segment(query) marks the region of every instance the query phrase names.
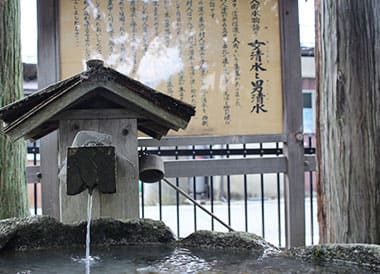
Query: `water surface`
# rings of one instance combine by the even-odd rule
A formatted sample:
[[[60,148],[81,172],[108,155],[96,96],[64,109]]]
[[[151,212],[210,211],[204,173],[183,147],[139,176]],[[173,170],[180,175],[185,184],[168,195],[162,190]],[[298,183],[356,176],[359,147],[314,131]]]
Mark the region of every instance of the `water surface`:
[[[302,262],[294,259],[275,256],[260,257],[254,254],[240,253],[234,253],[230,251],[216,251],[166,247],[162,246],[130,246],[128,247],[115,247],[103,249],[92,248],[91,255],[93,259],[89,268],[90,273],[105,273],[109,274],[118,273],[222,273],[337,273],[374,273],[369,270],[355,265],[331,264],[314,264]],[[48,273],[86,273],[86,266],[84,258],[84,249],[64,249],[60,250],[0,253],[0,274],[21,273],[35,274]]]

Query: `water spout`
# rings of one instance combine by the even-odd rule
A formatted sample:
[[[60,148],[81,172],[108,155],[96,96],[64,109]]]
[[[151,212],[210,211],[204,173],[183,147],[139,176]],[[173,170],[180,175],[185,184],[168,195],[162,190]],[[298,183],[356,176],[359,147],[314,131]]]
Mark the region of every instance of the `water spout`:
[[[68,147],[67,168],[67,195],[76,195],[87,189],[91,195],[95,187],[96,187],[100,193],[111,194],[116,192],[116,158],[115,147],[99,145],[98,146],[76,147]]]

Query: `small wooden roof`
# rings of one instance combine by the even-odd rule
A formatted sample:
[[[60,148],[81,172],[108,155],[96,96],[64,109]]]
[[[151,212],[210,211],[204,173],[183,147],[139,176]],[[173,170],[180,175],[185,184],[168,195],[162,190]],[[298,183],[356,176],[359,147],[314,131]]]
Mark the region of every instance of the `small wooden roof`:
[[[191,118],[195,113],[195,107],[157,91],[110,68],[104,67],[102,60],[91,60],[87,62],[88,68],[87,70],[34,93],[0,109],[0,119],[5,121],[4,132],[15,139],[23,137],[30,139],[37,139],[59,128],[59,119],[76,119],[137,118],[138,129],[150,136],[159,139],[171,130],[185,129]]]

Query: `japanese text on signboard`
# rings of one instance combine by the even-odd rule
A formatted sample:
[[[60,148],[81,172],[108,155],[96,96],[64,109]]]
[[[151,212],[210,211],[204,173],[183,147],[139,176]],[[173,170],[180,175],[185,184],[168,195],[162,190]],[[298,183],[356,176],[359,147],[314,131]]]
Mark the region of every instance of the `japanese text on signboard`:
[[[197,113],[184,134],[223,135],[277,133],[282,133],[282,120],[281,59],[278,0],[105,0],[69,0],[60,2],[60,30],[61,68],[62,78],[68,77],[85,69],[85,61],[94,58],[104,59],[105,64],[156,89],[196,106]]]

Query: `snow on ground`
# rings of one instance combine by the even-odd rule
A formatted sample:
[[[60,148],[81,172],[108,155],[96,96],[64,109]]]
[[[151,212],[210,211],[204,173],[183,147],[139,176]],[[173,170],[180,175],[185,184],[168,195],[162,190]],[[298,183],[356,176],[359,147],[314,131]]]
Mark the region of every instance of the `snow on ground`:
[[[281,235],[277,232],[279,231],[278,218],[278,199],[264,200],[264,235],[262,228],[262,204],[260,200],[250,201],[247,202],[248,221],[248,231],[264,237],[268,241],[279,247],[279,236],[281,237],[281,246],[285,246],[284,205],[284,200],[280,200],[280,205]],[[313,206],[313,232],[311,229],[311,205],[310,198],[305,198],[306,237],[306,245],[318,243],[319,238],[318,231],[316,198],[312,198]],[[194,207],[192,204],[180,205],[179,212],[179,237],[185,237],[195,231],[194,218]],[[231,226],[234,230],[241,231],[245,231],[245,210],[243,201],[233,201],[230,208],[231,212]],[[177,209],[176,205],[166,205],[162,207],[162,220],[172,229],[173,233],[177,234]],[[196,209],[196,224],[197,230],[205,229],[211,231],[211,217],[199,208]],[[228,224],[228,207],[226,202],[218,202],[214,204],[214,214]],[[159,219],[159,206],[144,206],[144,218]],[[217,231],[227,231],[227,229],[216,221],[214,221],[214,229]],[[210,210],[211,206],[208,202],[204,207]]]
[[[264,238],[271,243],[277,246],[285,246],[284,208],[284,199],[280,200],[281,216],[280,214],[281,226],[281,234],[279,235],[278,216],[278,199],[270,199],[264,201]],[[317,205],[316,198],[312,198],[313,210],[313,214],[311,215],[311,204],[310,198],[305,198],[305,205],[306,229],[306,245],[317,244],[319,240],[317,217]],[[260,200],[247,201],[248,223],[248,232],[263,236],[262,223],[262,204]],[[179,206],[179,237],[185,237],[195,231],[194,216],[194,206],[191,204],[185,204]],[[230,209],[231,213],[231,221],[230,226],[237,231],[245,231],[245,210],[243,201],[232,201]],[[171,229],[177,236],[177,209],[176,205],[163,205],[161,210],[162,212],[162,219]],[[211,217],[199,208],[196,208],[196,226],[197,230],[211,230]],[[228,209],[227,202],[214,202],[214,214],[228,224]],[[155,206],[144,206],[144,217],[159,220],[159,205]],[[214,230],[219,231],[227,231],[227,229],[215,220],[214,223]],[[212,208],[209,202],[202,206],[209,210]],[[311,228],[311,216],[313,217],[313,232]],[[34,209],[30,209],[31,214],[34,214]],[[279,244],[279,236],[281,236],[281,244]],[[40,207],[37,214],[41,214]]]

